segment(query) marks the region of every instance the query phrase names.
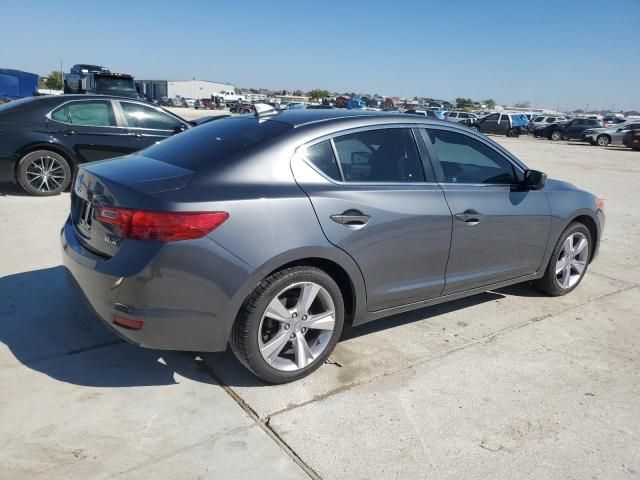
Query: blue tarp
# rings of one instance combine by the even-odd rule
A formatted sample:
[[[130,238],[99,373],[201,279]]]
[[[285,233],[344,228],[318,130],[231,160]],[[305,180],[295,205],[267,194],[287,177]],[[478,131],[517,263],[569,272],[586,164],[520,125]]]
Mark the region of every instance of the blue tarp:
[[[527,127],[529,122],[528,118],[524,115],[520,114],[513,114],[512,113],[511,118],[512,127]]]
[[[38,75],[36,74],[10,69],[0,69],[0,98],[4,98],[12,100],[32,96],[37,93],[38,81]]]

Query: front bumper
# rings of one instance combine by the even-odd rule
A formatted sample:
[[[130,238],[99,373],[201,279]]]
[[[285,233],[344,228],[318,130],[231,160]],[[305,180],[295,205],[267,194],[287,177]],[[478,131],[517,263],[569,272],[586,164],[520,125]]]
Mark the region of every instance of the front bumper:
[[[63,262],[70,275],[72,286],[79,289],[99,318],[118,335],[130,342],[146,348],[193,351],[222,351],[226,349],[228,337],[236,313],[230,311],[231,299],[250,275],[250,267],[208,238],[163,244],[151,242],[132,241],[130,251],[122,251],[128,246],[123,244],[120,251],[108,260],[85,249],[79,242],[72,224],[67,220],[61,232]],[[116,315],[145,322],[139,330],[130,329],[113,323]]]
[[[594,259],[598,254],[601,241],[603,235],[606,222],[606,217],[604,211],[598,209],[597,211],[598,233],[598,237],[593,252],[592,259]]]

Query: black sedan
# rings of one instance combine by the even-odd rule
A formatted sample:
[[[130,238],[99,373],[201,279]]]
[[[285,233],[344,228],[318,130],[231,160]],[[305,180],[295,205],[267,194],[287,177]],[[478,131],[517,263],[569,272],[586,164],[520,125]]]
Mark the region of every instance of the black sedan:
[[[575,118],[565,122],[558,122],[545,126],[541,135],[548,139],[556,141],[563,140],[580,140],[584,131],[588,129],[603,127],[603,123],[602,120],[587,118]]]
[[[42,196],[58,194],[68,187],[75,169],[80,164],[124,155],[140,150],[193,126],[193,124],[161,108],[130,99],[100,95],[61,95],[28,98],[0,106],[0,181],[18,183],[30,194]]]

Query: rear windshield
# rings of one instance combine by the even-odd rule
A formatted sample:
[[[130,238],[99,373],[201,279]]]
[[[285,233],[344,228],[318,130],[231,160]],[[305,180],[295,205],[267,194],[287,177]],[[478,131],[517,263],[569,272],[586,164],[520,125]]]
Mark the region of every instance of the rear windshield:
[[[145,150],[142,155],[167,163],[195,171],[211,166],[242,151],[284,134],[293,127],[289,124],[271,120],[259,122],[253,116],[247,117],[226,118],[205,124],[176,135]]]

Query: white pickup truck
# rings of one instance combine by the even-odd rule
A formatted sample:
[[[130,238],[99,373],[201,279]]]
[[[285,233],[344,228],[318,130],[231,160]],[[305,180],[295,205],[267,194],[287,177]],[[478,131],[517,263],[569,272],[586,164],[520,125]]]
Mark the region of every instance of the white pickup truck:
[[[244,100],[243,96],[235,93],[235,91],[221,91],[217,93],[217,96],[222,97],[225,102],[230,103]]]

